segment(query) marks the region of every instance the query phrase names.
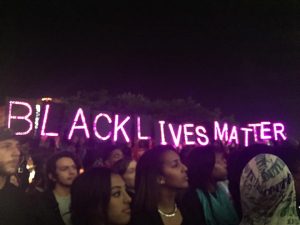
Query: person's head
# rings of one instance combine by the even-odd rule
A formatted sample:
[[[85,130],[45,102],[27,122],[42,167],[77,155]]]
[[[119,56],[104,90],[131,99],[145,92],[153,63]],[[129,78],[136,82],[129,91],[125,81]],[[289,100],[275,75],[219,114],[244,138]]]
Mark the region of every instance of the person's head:
[[[121,159],[114,164],[112,168],[112,171],[120,175],[124,180],[126,184],[127,188],[134,190],[135,181],[136,167],[137,163],[136,161],[126,157],[126,158]]]
[[[255,156],[259,154],[266,153],[274,152],[274,149],[267,145],[259,144],[256,144],[252,145],[248,146],[250,147],[243,148],[236,151],[232,152],[228,155],[228,186],[231,196],[234,205],[237,212],[240,217],[242,216],[242,213],[240,201],[240,187],[239,189],[240,182],[240,178],[243,170],[247,163]]]
[[[277,156],[270,154],[259,154],[250,160],[243,169],[240,181],[240,191],[242,211],[242,220],[240,224],[244,225],[249,224],[258,225],[263,223],[267,225],[296,224],[300,224],[299,218],[297,214],[296,203],[296,196],[293,177],[286,164]]]
[[[104,153],[103,160],[106,167],[110,168],[119,160],[123,158],[124,158],[124,153],[122,147],[123,146],[116,145],[112,145],[105,148]]]
[[[144,210],[149,212],[157,209],[157,207],[161,193],[162,188],[175,192],[184,189],[188,187],[187,168],[181,161],[179,155],[174,151],[173,147],[169,146],[158,146],[146,152],[140,159],[137,164],[136,173],[135,186],[136,190],[135,201],[135,208],[138,210]]]
[[[112,173],[110,169],[106,168],[93,168],[78,176],[71,188],[71,218],[74,225],[105,225],[112,224],[124,225],[128,223],[130,219],[130,205],[131,199],[126,191],[125,183],[120,175]]]
[[[54,154],[54,155],[51,156],[47,162],[46,167],[46,171],[49,184],[48,185],[49,190],[53,190],[57,184],[58,185],[65,187],[71,187],[72,184],[75,178],[77,177],[80,167],[78,160],[75,155],[71,152],[65,151]]]
[[[19,142],[13,135],[11,131],[7,129],[1,128],[0,131],[0,176],[5,177],[15,174],[17,170],[19,164],[20,156]]]
[[[225,157],[224,152],[221,147],[217,146],[209,145],[211,146],[199,147],[193,149],[189,156],[187,161],[188,167],[188,172],[190,184],[192,188],[198,188],[202,189],[206,191],[209,185],[214,185],[216,182],[225,180],[227,176],[227,163]]]

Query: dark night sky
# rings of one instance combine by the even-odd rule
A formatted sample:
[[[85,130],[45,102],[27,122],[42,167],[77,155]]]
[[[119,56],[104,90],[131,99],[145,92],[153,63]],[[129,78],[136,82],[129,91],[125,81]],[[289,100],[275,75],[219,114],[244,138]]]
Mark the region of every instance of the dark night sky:
[[[31,0],[30,3],[12,0],[2,2],[0,7],[0,100],[3,104],[5,96],[29,97],[74,95],[78,90],[93,90],[106,89],[112,93],[121,93],[125,91],[140,93],[152,98],[192,97],[208,108],[219,108],[227,115],[234,114],[237,120],[242,122],[269,119],[286,121],[291,134],[300,138],[300,59],[300,9],[298,1],[284,0],[247,1],[243,0],[203,1],[193,5],[186,3],[177,4],[149,3],[141,3],[133,5],[120,4],[113,6],[108,6],[101,3],[88,3],[88,1],[43,1]]]

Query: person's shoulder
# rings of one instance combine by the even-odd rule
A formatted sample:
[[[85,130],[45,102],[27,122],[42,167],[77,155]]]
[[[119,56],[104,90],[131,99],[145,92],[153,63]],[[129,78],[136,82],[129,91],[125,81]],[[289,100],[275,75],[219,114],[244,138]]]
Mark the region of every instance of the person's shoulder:
[[[179,207],[181,211],[183,218],[183,225],[200,225],[205,224],[204,215],[203,209],[200,201],[198,197],[197,192],[195,189],[188,189],[186,193],[185,193],[181,202],[180,203]]]
[[[130,221],[129,225],[163,225],[162,221],[158,213],[159,212],[150,212],[152,213],[147,212],[143,212],[139,211],[141,212],[136,212],[132,214],[131,223]]]

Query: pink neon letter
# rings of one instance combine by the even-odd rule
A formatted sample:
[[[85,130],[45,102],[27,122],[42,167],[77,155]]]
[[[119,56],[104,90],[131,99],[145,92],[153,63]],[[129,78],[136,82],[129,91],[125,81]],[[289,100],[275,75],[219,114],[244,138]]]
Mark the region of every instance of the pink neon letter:
[[[206,134],[206,130],[205,127],[201,126],[197,126],[195,130],[196,133],[198,137],[197,136],[197,141],[200,145],[205,146],[209,144],[209,139]],[[203,142],[200,137],[201,137],[205,139]]]
[[[239,144],[238,134],[237,131],[237,127],[235,126],[233,126],[231,132],[230,131],[229,143],[232,143],[233,140],[235,140],[235,143],[238,144]]]
[[[86,122],[83,110],[81,109],[83,108],[79,108],[77,112],[74,120],[69,134],[68,137],[69,141],[72,138],[74,130],[77,129],[84,129],[87,140],[88,138],[89,140],[90,136]],[[83,125],[77,125],[77,123],[80,116]]]
[[[152,138],[149,136],[142,136],[141,131],[141,119],[138,115],[137,120],[137,134],[138,140],[149,140]]]
[[[257,130],[256,128],[261,126],[261,124],[259,123],[256,123],[252,124],[248,124],[249,127],[252,127],[254,136],[254,141],[257,142],[258,141],[258,137]]]
[[[184,137],[186,146],[187,145],[194,145],[195,143],[195,141],[190,141],[188,140],[188,136],[194,135],[194,132],[188,131],[188,128],[194,128],[194,124],[184,124],[183,126],[184,132]]]
[[[178,147],[180,143],[181,136],[182,130],[182,125],[179,125],[177,132],[177,135],[176,135],[173,127],[171,123],[169,123],[168,126],[170,130],[172,137],[174,143],[176,147]]]
[[[270,130],[272,129],[264,127],[267,125],[269,125],[272,123],[268,122],[261,122],[260,138],[263,140],[269,140],[273,138],[269,135],[265,133],[272,131]]]
[[[45,107],[45,112],[43,120],[41,132],[41,136],[58,136],[58,133],[51,132],[49,133],[45,133],[45,128],[47,123],[48,115],[50,106],[48,103]]]
[[[32,114],[32,108],[29,103],[17,101],[10,101],[9,103],[9,107],[8,124],[8,128],[11,128],[11,121],[12,119],[19,120],[24,120],[28,122],[29,123],[29,127],[26,131],[22,132],[16,132],[15,135],[26,135],[30,133],[33,127],[33,123],[32,122],[29,118]],[[12,108],[13,104],[18,105],[22,105],[28,108],[28,112],[27,115],[23,116],[13,116],[12,113]]]
[[[273,126],[274,131],[274,135],[276,142],[278,139],[278,133],[282,138],[284,140],[288,139],[287,138],[284,134],[285,127],[284,126],[282,123],[274,123]],[[280,129],[277,129],[278,128]]]
[[[130,116],[128,116],[124,119],[122,123],[118,125],[119,119],[119,115],[117,114],[115,115],[114,132],[114,142],[116,142],[118,138],[117,134],[120,129],[127,143],[131,142],[130,141],[130,140],[123,126],[127,123],[126,122],[130,120]]]
[[[226,123],[224,123],[224,125],[221,133],[219,122],[218,124],[218,121],[215,121],[214,124],[214,139],[216,140],[220,139],[219,140],[223,141],[225,135],[225,141],[228,141],[228,124]]]
[[[245,136],[244,142],[244,146],[247,147],[248,147],[249,143],[249,137],[248,133],[252,131],[252,129],[250,128],[241,128],[242,132],[243,130],[245,134],[244,138]]]
[[[112,119],[110,118],[108,114],[103,113],[99,113],[95,118],[93,124],[93,130],[96,137],[101,140],[105,140],[104,141],[109,139],[111,136],[111,131],[107,134],[109,135],[102,137],[104,136],[101,136],[97,130],[97,123],[100,117],[102,117],[102,116],[106,118],[108,122],[109,123],[111,124],[112,123]]]
[[[161,137],[161,143],[159,144],[163,145],[167,145],[167,143],[165,139],[164,127],[165,121],[158,121],[160,125]]]

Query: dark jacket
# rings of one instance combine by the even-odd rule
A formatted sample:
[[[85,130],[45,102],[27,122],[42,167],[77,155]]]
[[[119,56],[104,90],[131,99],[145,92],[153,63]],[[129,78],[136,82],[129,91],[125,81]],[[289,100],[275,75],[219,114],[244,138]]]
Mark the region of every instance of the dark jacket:
[[[34,220],[35,218],[35,224],[46,225],[65,225],[65,224],[60,214],[59,207],[54,195],[52,191],[47,191],[45,192],[36,194],[33,198],[32,196],[35,210]]]
[[[196,190],[190,189],[188,189],[186,193],[184,195],[182,200],[182,204],[187,217],[189,218],[189,220],[193,221],[193,224],[201,224],[205,225],[206,224],[205,220],[204,213],[202,206],[197,194]]]
[[[12,184],[8,182],[7,181],[5,185],[0,191],[0,225],[32,225],[32,218],[30,214],[31,210],[29,206],[29,201],[26,197],[25,193],[23,191]]]
[[[151,213],[143,212],[133,213],[130,225],[164,225],[162,220],[161,217],[157,211]],[[201,211],[197,212],[193,211],[189,212],[190,209],[183,204],[178,205],[178,206],[182,215],[183,220],[181,224],[184,225],[205,225],[204,218],[201,213],[203,212]],[[199,215],[193,215],[193,213],[197,213]]]

